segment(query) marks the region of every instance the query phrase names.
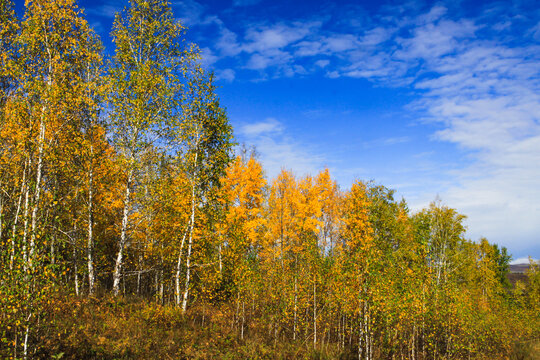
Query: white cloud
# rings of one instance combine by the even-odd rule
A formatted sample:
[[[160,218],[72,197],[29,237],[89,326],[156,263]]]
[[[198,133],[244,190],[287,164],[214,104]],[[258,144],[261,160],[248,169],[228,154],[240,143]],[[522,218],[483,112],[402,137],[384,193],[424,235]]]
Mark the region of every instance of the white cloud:
[[[302,41],[296,44],[296,49],[297,49],[294,54],[295,56],[304,57],[314,56],[323,53],[323,46],[322,41],[319,40],[315,41]]]
[[[232,82],[235,78],[236,73],[235,72],[233,69],[224,69],[222,70],[217,70],[216,73],[216,80],[223,80],[228,82]]]
[[[182,24],[186,26],[190,26],[198,24],[202,22],[202,18],[204,13],[204,8],[201,4],[196,1],[192,0],[176,0],[172,4],[176,11],[175,12],[180,15],[180,19]]]
[[[269,51],[264,54],[256,53],[251,55],[246,65],[246,68],[256,70],[263,70],[271,66],[276,66],[281,65],[286,66],[292,58],[292,57],[289,53],[278,50]]]
[[[206,15],[206,10],[204,6],[198,2],[194,0],[176,0],[178,1],[173,1],[172,5],[174,8],[176,13],[180,15],[180,20],[182,25],[189,27],[200,25],[216,25],[220,26],[223,24],[220,18],[215,15]]]
[[[297,22],[289,25],[280,23],[269,26],[253,27],[248,29],[245,36],[246,42],[242,48],[248,53],[259,52],[263,53],[270,50],[283,48],[304,38],[313,30],[320,26],[320,23],[314,22]]]
[[[380,44],[390,39],[391,35],[395,32],[396,28],[390,28],[376,27],[365,32],[365,33],[361,38],[361,46],[375,46]]]
[[[433,22],[441,18],[443,15],[447,13],[447,8],[443,6],[437,5],[430,9],[428,13],[419,15],[416,19],[415,23],[418,25],[428,24]]]
[[[106,4],[93,8],[89,8],[84,10],[89,14],[103,17],[114,18],[114,17],[116,13],[121,11],[122,7],[117,5],[117,4],[112,3],[114,4]]]
[[[473,164],[447,174],[452,184],[439,194],[449,205],[468,215],[468,234],[473,240],[483,236],[519,252],[525,252],[538,247],[538,235],[540,231],[540,189],[538,181],[540,177],[540,60],[540,53],[536,45],[508,46],[502,41],[477,39],[474,34],[481,26],[470,20],[451,21],[444,18],[444,12],[439,9],[440,15],[426,16],[416,22],[420,25],[410,31],[411,37],[396,40],[399,50],[386,56],[400,58],[406,65],[409,73],[419,61],[423,66],[411,78],[414,88],[422,91],[418,101],[414,105],[416,109],[424,109],[427,120],[443,124],[443,129],[434,133],[434,139],[454,143],[466,151]],[[382,55],[381,67],[372,67],[357,63],[355,72],[343,73],[349,76],[363,76],[374,81],[390,81],[400,69]],[[425,194],[424,206],[436,195]],[[385,75],[383,70],[385,65],[390,71]],[[379,68],[378,72],[369,72]]]
[[[249,145],[254,145],[264,166],[267,175],[269,179],[275,178],[283,168],[293,170],[297,175],[314,174],[324,169],[325,158],[319,154],[312,148],[296,141],[288,134],[284,125],[280,121],[270,118],[263,121],[253,123],[245,124],[239,127],[239,136]]]
[[[462,20],[458,22],[442,20],[437,23],[429,23],[419,28],[413,29],[413,37],[404,39],[398,38],[397,43],[402,48],[393,55],[398,59],[407,60],[421,59],[428,62],[434,59],[438,59],[443,56],[459,49],[462,45],[461,39],[472,37],[476,28],[470,21]]]
[[[540,40],[540,22],[538,22],[534,27],[530,29],[528,33],[532,35],[534,39],[539,40]]]
[[[410,137],[406,136],[401,136],[397,137],[391,137],[376,139],[364,142],[363,145],[366,148],[370,148],[387,146],[391,146],[393,145],[406,143],[411,141]]]
[[[281,133],[283,130],[283,126],[280,122],[273,118],[268,118],[266,120],[254,123],[245,124],[239,128],[239,132],[243,135],[249,138],[254,138],[259,136],[266,135],[274,133]]]
[[[239,68],[256,70],[263,79],[322,71],[330,78],[345,77],[364,78],[379,86],[404,87],[417,98],[406,110],[423,121],[436,123],[439,130],[432,134],[433,141],[454,143],[466,155],[469,164],[460,168],[446,168],[444,163],[431,171],[440,173],[439,195],[451,206],[468,215],[469,233],[474,239],[482,235],[512,249],[537,247],[540,230],[540,150],[540,46],[533,39],[540,35],[540,23],[529,25],[527,30],[517,36],[513,29],[516,19],[509,16],[499,18],[496,12],[488,11],[476,18],[455,18],[445,7],[437,5],[422,14],[414,3],[384,10],[384,15],[356,23],[354,30],[332,30],[331,17],[298,21],[247,25],[244,32],[233,33],[222,25],[215,44],[214,56],[233,57]],[[321,158],[308,155],[305,149],[286,139],[280,122],[268,121],[245,126],[243,135],[254,140],[264,158],[265,165],[279,170],[282,165],[307,168],[316,167]],[[437,194],[428,193],[415,196],[415,205],[427,205]],[[418,175],[416,190],[425,188],[424,179]],[[520,234],[520,244],[513,243],[514,234]],[[352,19],[343,19],[342,24],[353,23]],[[293,165],[287,156],[303,165]],[[422,172],[419,164],[415,171]]]
[[[216,49],[218,49],[222,56],[235,56],[239,54],[242,50],[240,45],[237,41],[237,36],[235,33],[224,27],[223,27],[219,38],[215,45]]]
[[[329,65],[330,61],[326,59],[322,59],[324,60],[320,60],[316,61],[314,65],[318,67],[323,68]]]
[[[214,64],[218,59],[218,57],[214,55],[213,51],[207,47],[200,49],[201,55],[201,62],[203,66],[208,67]]]
[[[531,260],[535,262],[536,262],[540,261],[539,259],[537,259],[526,257],[522,257],[515,259],[510,262],[511,265],[525,264],[529,264],[530,259]]]
[[[337,53],[358,48],[359,44],[357,37],[353,35],[349,34],[333,34],[325,39],[324,51],[325,50],[330,53]]]

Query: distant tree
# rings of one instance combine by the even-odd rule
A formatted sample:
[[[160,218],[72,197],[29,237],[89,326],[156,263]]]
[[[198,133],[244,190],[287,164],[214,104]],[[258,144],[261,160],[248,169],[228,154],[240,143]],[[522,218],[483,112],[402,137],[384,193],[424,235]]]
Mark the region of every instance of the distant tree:
[[[497,267],[497,275],[498,279],[502,286],[506,289],[510,289],[511,285],[509,281],[508,276],[510,269],[509,264],[512,258],[512,257],[508,252],[507,248],[503,247],[499,248],[497,244],[492,245],[494,252],[495,260]]]

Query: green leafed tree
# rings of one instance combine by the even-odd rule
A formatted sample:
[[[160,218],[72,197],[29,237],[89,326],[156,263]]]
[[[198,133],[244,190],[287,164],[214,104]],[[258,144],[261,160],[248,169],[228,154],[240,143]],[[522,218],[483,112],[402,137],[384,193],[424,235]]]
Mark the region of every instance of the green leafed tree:
[[[192,252],[197,214],[198,209],[208,213],[216,211],[216,196],[227,166],[231,159],[232,135],[232,128],[225,113],[224,109],[220,107],[213,82],[213,74],[207,75],[202,69],[198,68],[186,92],[188,101],[183,108],[184,115],[181,119],[179,139],[182,145],[176,149],[177,158],[185,172],[189,183],[191,196],[190,217],[187,232],[183,238],[187,238],[187,249],[185,263],[186,272],[182,302],[182,311],[186,312],[190,286]],[[177,263],[181,264],[182,248]],[[180,291],[177,287],[177,295]],[[177,301],[179,304],[179,295]]]

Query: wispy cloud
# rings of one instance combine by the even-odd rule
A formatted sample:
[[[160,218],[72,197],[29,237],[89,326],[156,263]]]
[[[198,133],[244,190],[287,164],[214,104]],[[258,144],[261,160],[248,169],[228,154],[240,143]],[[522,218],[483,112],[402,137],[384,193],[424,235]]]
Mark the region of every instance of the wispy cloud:
[[[387,146],[391,146],[393,145],[406,143],[411,141],[410,137],[406,136],[401,136],[399,137],[392,137],[382,138],[364,142],[364,147],[369,148]]]
[[[225,57],[230,56],[236,56],[243,50],[237,40],[237,35],[225,27],[220,28],[220,36],[215,44],[215,48],[219,51],[221,55]]]
[[[434,139],[451,142],[468,151],[474,163],[455,172],[453,185],[440,195],[452,206],[469,215],[468,223],[471,237],[487,236],[515,249],[531,248],[538,240],[538,220],[540,216],[540,190],[538,186],[540,173],[540,114],[540,48],[533,44],[518,47],[506,44],[503,40],[488,40],[477,38],[474,34],[482,25],[469,20],[456,22],[440,18],[436,23],[428,22],[411,31],[412,37],[401,41],[402,47],[397,56],[406,62],[422,64],[421,70],[417,71],[412,78],[412,86],[422,92],[415,105],[426,115],[425,120],[441,123],[445,127],[433,134]],[[520,245],[513,242],[516,232],[520,232]]]
[[[315,149],[308,145],[300,143],[292,138],[283,124],[283,123],[273,118],[270,118],[265,120],[257,122],[245,124],[239,127],[239,134],[241,139],[248,145],[254,145],[260,155],[260,159],[264,166],[268,178],[273,179],[283,168],[293,170],[297,175],[313,174],[323,169],[325,164],[325,158],[321,155],[317,153]]]
[[[472,17],[464,17],[453,8],[437,5],[425,10],[414,1],[397,6],[384,6],[379,13],[368,16],[351,8],[339,21],[339,26],[333,26],[332,17],[314,13],[293,21],[280,20],[273,23],[247,23],[234,27],[235,33],[222,22],[219,26],[219,35],[212,47],[215,64],[227,58],[226,67],[236,71],[234,79],[251,77],[258,79],[319,73],[331,78],[345,77],[366,79],[377,86],[405,88],[413,94],[415,99],[405,110],[423,122],[437,124],[438,130],[432,133],[432,141],[453,143],[468,156],[468,164],[456,169],[445,169],[443,164],[439,170],[445,180],[439,195],[450,205],[469,215],[470,236],[474,238],[484,235],[508,246],[518,228],[523,237],[523,246],[533,246],[540,231],[540,185],[540,80],[540,13],[520,15],[519,5],[503,6],[494,3]],[[246,128],[245,137],[251,131],[260,151],[266,153],[267,166],[280,167],[289,163],[286,154],[302,163],[309,156],[285,141],[284,132],[270,131],[277,124],[272,122]],[[414,203],[426,205],[436,194],[417,195]],[[199,22],[209,22],[207,15],[198,14]],[[397,136],[384,145],[405,140]],[[266,129],[270,132],[257,133],[256,129]],[[418,185],[425,180],[418,177]]]
[[[235,78],[235,71],[232,69],[220,69],[216,71],[216,80],[223,80],[228,82],[232,82]]]
[[[205,47],[201,49],[200,50],[201,56],[201,60],[200,60],[203,66],[207,67],[207,68],[214,64],[218,59],[218,58],[210,48],[206,47]]]
[[[249,138],[254,138],[267,135],[279,133],[283,132],[283,126],[280,122],[272,118],[270,118],[263,121],[252,123],[246,124],[240,127],[239,132],[243,135]]]
[[[172,6],[174,7],[175,13],[179,15],[179,19],[183,25],[189,27],[197,25],[199,26],[204,25],[222,25],[222,22],[220,18],[214,14],[208,14],[206,8],[200,3],[194,0],[176,0],[172,2]]]
[[[94,7],[89,8],[85,9],[85,12],[91,15],[108,18],[114,18],[114,17],[116,13],[121,11],[123,7],[119,6],[115,1],[114,3],[108,4],[104,4],[100,6]]]

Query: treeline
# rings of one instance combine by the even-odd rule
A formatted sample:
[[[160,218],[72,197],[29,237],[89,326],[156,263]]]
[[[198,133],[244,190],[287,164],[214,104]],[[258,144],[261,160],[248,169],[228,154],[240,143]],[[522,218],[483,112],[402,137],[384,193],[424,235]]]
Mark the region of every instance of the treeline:
[[[201,69],[199,49],[184,40],[184,28],[176,21],[167,0],[131,0],[128,8],[116,15],[111,35],[115,48],[113,56],[104,58],[102,45],[73,0],[27,1],[24,19],[17,19],[10,0],[0,0],[0,251],[0,357],[27,358],[49,356],[43,336],[56,324],[51,314],[59,295],[68,299],[137,296],[151,306],[162,306],[192,317],[215,318],[227,323],[239,341],[260,340],[270,345],[285,342],[323,352],[367,359],[395,358],[422,359],[511,356],[519,342],[538,339],[540,324],[540,265],[531,263],[528,282],[511,289],[506,278],[510,255],[484,239],[477,243],[465,239],[464,216],[438,203],[411,215],[404,200],[396,202],[391,189],[359,181],[343,192],[326,170],[315,176],[297,177],[285,170],[268,185],[257,158],[244,151],[234,159],[232,129],[216,95],[212,75]]]

